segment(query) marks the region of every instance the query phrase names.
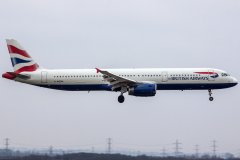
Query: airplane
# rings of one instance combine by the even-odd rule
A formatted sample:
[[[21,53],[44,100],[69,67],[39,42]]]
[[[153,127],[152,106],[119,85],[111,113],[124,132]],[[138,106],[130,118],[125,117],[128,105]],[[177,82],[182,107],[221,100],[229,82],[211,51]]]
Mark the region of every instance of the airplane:
[[[151,97],[156,95],[157,90],[207,90],[209,95],[209,100],[213,102],[212,90],[219,89],[229,88],[237,85],[238,83],[237,79],[231,76],[226,72],[222,70],[211,68],[150,68],[128,69],[101,69],[97,68],[93,69],[48,69],[40,68],[38,64],[34,61],[25,49],[14,39],[7,39],[6,41],[12,64],[14,71],[3,73],[2,77],[7,79],[32,85],[42,87],[53,89],[71,91],[111,91],[120,92],[118,99],[118,103],[123,103],[125,99],[123,94],[127,93],[132,96],[145,97]]]

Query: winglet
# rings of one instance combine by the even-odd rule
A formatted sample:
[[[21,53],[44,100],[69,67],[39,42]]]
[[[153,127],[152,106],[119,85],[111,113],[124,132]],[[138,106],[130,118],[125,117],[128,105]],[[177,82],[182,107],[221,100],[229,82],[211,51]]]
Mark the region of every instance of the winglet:
[[[95,68],[97,72],[98,73],[102,71],[98,68]]]

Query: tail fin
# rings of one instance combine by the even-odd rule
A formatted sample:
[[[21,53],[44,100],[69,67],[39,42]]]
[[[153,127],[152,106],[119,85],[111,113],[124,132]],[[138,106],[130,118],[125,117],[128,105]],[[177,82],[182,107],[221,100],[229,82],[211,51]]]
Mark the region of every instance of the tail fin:
[[[37,70],[39,67],[37,63],[33,60],[27,52],[16,40],[12,39],[6,39],[7,45],[11,59],[11,60],[14,70],[15,73],[27,72],[31,72]]]

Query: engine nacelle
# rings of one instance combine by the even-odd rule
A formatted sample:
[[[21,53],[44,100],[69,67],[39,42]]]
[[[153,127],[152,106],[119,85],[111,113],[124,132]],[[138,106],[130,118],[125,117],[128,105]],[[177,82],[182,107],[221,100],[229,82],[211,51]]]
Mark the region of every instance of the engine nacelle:
[[[156,88],[157,88],[156,84],[148,84],[144,83],[146,84],[140,84],[136,86],[129,89],[128,92],[129,95],[144,97],[155,96],[156,92]]]

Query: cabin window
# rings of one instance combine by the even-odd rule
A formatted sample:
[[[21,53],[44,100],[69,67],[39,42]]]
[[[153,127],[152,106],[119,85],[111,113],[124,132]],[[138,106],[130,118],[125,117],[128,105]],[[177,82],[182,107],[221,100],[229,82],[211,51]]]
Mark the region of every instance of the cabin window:
[[[224,77],[229,76],[229,74],[225,73],[220,74]]]

